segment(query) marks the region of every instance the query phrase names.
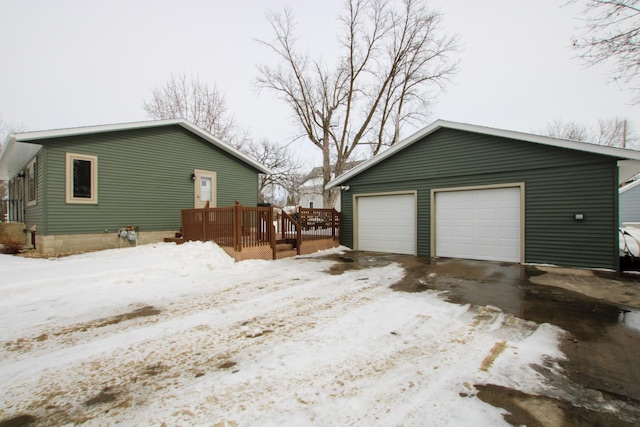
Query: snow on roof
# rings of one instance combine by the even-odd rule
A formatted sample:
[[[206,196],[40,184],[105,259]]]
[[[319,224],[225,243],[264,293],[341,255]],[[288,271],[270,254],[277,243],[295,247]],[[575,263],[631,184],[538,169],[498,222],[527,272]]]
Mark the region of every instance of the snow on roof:
[[[440,129],[450,129],[501,137],[586,152],[614,157],[619,159],[619,176],[620,182],[624,182],[632,176],[640,172],[640,151],[633,150],[557,138],[501,129],[442,120],[438,120],[398,143],[387,150],[364,162],[328,183],[326,187],[330,189],[343,183],[349,179],[370,168],[398,152],[408,147]]]

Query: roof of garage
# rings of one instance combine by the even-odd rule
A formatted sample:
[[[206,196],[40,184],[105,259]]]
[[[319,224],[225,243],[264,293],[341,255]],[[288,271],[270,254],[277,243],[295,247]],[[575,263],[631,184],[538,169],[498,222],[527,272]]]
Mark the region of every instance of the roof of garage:
[[[575,150],[619,158],[619,179],[622,183],[640,172],[640,151],[600,145],[589,143],[513,131],[442,120],[437,121],[417,132],[385,151],[336,178],[327,184],[327,190],[345,182],[364,171],[370,168],[398,152],[408,147],[440,129],[444,128],[500,137],[516,140]]]

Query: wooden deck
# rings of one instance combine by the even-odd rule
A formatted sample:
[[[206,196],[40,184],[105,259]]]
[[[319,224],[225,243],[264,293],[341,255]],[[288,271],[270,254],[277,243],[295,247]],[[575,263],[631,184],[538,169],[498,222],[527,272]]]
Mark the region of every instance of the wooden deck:
[[[273,207],[246,207],[236,202],[232,207],[194,209],[186,209],[181,211],[182,236],[164,240],[179,243],[187,241],[214,241],[237,261],[249,259],[277,259],[289,256],[308,254],[340,245],[341,214],[334,209],[316,209],[299,207],[296,213],[290,215],[284,212],[276,213]]]

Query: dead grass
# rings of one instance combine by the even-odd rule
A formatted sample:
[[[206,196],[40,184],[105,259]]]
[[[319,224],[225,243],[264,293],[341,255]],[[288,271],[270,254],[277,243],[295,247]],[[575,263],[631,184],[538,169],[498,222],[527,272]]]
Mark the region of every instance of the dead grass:
[[[23,240],[12,237],[10,236],[4,235],[0,237],[0,252],[7,254],[15,254],[21,252],[24,248],[25,245]]]
[[[481,365],[480,370],[487,372],[495,360],[506,348],[506,341],[501,341],[496,343],[492,349],[491,349],[490,353],[483,361]]]

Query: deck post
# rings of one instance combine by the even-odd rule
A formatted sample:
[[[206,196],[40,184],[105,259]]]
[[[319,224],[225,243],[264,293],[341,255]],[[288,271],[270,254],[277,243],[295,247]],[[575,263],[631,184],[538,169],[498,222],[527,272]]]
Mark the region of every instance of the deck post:
[[[242,206],[238,201],[235,201],[233,213],[234,217],[234,237],[235,249],[238,253],[242,251]]]
[[[268,228],[270,236],[270,244],[272,249],[273,259],[277,259],[276,248],[276,229],[274,223],[274,210],[273,206],[270,206],[268,217]]]
[[[206,233],[207,226],[206,207],[202,207],[202,222],[201,237],[200,241],[206,241],[207,234]]]
[[[332,232],[332,236],[333,240],[335,240],[336,228],[336,211],[334,207],[331,212],[331,220]]]
[[[296,228],[296,245],[297,255],[301,255],[302,237],[302,228],[301,224],[302,224],[301,218],[302,220],[301,206],[299,206],[298,209],[298,225]]]

